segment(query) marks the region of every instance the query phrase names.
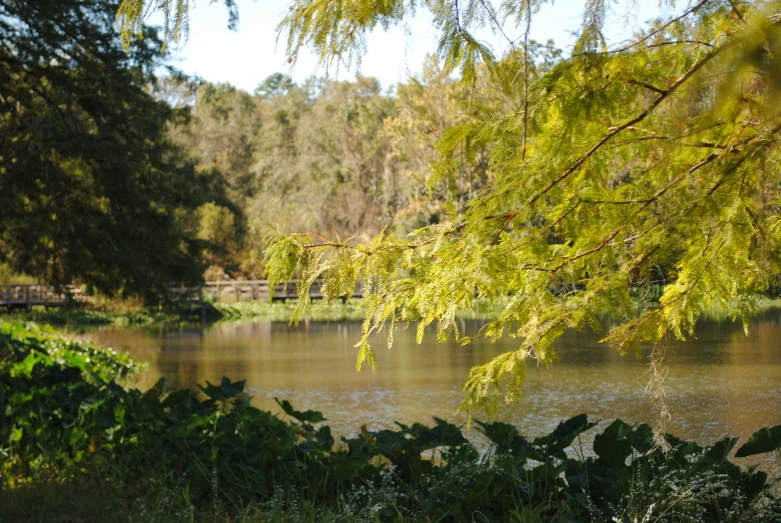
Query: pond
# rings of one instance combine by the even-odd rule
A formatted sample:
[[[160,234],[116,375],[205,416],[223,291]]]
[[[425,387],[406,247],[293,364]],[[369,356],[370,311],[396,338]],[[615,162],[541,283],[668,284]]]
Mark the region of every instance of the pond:
[[[333,428],[343,435],[355,434],[364,423],[370,430],[393,425],[393,421],[430,423],[432,415],[458,423],[466,422],[466,415],[456,413],[461,399],[460,388],[471,367],[517,346],[517,341],[508,338],[493,344],[480,339],[467,346],[438,342],[428,335],[420,346],[415,343],[415,329],[397,333],[391,351],[382,335],[373,340],[379,366],[375,375],[367,366],[359,373],[355,371],[356,343],[360,336],[360,322],[308,322],[295,326],[274,322],[241,323],[220,323],[201,329],[161,330],[135,329],[109,329],[88,334],[98,344],[129,351],[134,358],[149,362],[148,384],[164,374],[173,387],[186,387],[227,376],[234,380],[245,379],[257,407],[279,412],[273,398],[289,399],[295,408],[321,410]],[[669,432],[706,443],[729,434],[747,439],[759,427],[781,424],[781,311],[772,311],[754,319],[747,337],[740,323],[708,321],[699,323],[695,337],[684,343],[672,341],[666,344],[664,391],[671,418],[666,427]],[[610,420],[619,417],[630,423],[645,421],[653,425],[659,413],[646,391],[649,347],[639,356],[622,356],[598,341],[600,336],[592,332],[567,331],[555,344],[560,360],[548,368],[530,366],[522,402],[500,408],[499,419],[513,423],[528,437],[548,433],[560,421],[584,412],[593,420]],[[461,326],[471,333],[479,329],[479,321],[466,321]]]

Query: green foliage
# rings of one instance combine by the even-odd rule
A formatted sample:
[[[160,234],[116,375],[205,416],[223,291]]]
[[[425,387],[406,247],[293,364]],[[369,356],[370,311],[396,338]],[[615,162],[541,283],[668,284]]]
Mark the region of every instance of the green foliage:
[[[120,387],[116,382],[139,370],[127,357],[83,343],[66,341],[32,325],[8,322],[0,326],[0,492],[0,517],[15,506],[14,498],[27,499],[41,488],[64,492],[86,482],[120,505],[141,496],[124,508],[144,520],[319,520],[331,518],[352,521],[473,521],[475,513],[487,521],[781,521],[781,503],[771,494],[774,483],[753,467],[742,469],[727,459],[737,440],[728,438],[705,447],[667,435],[668,451],[655,446],[654,435],[647,425],[630,426],[618,419],[594,438],[592,457],[582,456],[581,437],[596,425],[581,414],[561,423],[552,433],[530,440],[520,435],[516,427],[502,422],[476,423],[489,445],[480,453],[456,426],[435,417],[433,426],[397,424],[397,429],[366,430],[337,442],[321,412],[296,410],[286,401],[278,401],[285,419],[253,408],[244,393],[244,383],[227,380],[201,387],[205,400],[190,391],[169,391],[163,378],[148,392]],[[97,499],[96,505],[109,505],[106,499]],[[770,446],[750,453],[771,451]]]
[[[0,321],[34,322],[40,324],[47,324],[71,332],[82,332],[111,327],[132,328],[190,324],[201,325],[201,308],[198,304],[191,302],[170,301],[161,306],[147,307],[134,306],[124,311],[65,307],[51,308],[35,307],[30,311],[16,310],[4,317],[0,317]],[[227,315],[207,304],[205,311],[207,321],[215,321]]]
[[[260,86],[254,96],[227,85],[189,82],[174,78],[163,79],[160,97],[173,102],[189,112],[189,119],[169,129],[172,139],[185,149],[199,172],[220,181],[212,188],[215,198],[199,209],[197,236],[207,242],[206,261],[230,275],[259,278],[263,271],[260,249],[263,236],[279,224],[297,230],[327,231],[335,228],[350,234],[356,231],[378,231],[392,222],[426,220],[425,216],[395,218],[408,205],[411,183],[407,178],[412,159],[393,150],[389,134],[399,141],[402,132],[389,124],[398,107],[394,97],[382,93],[376,79],[360,78],[354,82],[339,82],[311,79],[300,85],[293,84],[283,74],[269,76]],[[233,215],[233,226],[224,223],[228,212]]]
[[[165,321],[165,314],[142,311],[114,314],[96,310],[52,308],[47,310],[16,311],[7,318],[17,321],[34,322],[41,324],[47,324],[59,327],[64,326],[79,328],[102,327],[112,326],[123,327],[151,325]]]
[[[484,0],[447,0],[427,1],[381,0],[296,0],[288,6],[286,14],[278,27],[279,36],[286,35],[286,51],[292,64],[304,47],[314,51],[321,64],[328,67],[344,65],[360,67],[361,59],[366,50],[366,35],[378,26],[386,30],[391,26],[402,25],[421,8],[429,10],[432,22],[439,34],[437,54],[443,63],[447,74],[458,70],[464,79],[471,83],[476,81],[480,65],[493,66],[496,62],[493,50],[476,36],[476,31],[487,28],[494,32],[500,32],[509,42],[499,18],[512,18],[518,23],[526,23],[545,1],[503,2],[500,10]],[[164,15],[164,32],[166,41],[179,42],[189,36],[189,11],[195,4],[189,0],[166,1],[154,0],[124,0],[117,13],[123,41],[127,46],[135,39],[143,36],[142,20],[151,12],[158,11]],[[582,42],[599,41],[606,3],[596,2],[590,5],[585,15]],[[229,27],[235,28],[239,16],[234,0],[225,0],[229,13]],[[588,44],[579,44],[580,49]]]
[[[452,336],[468,344],[453,319],[461,311],[470,311],[476,297],[497,303],[493,319],[477,334],[493,340],[505,334],[519,338],[518,349],[473,369],[465,387],[464,409],[490,409],[500,394],[510,401],[519,398],[524,360],[547,365],[557,360],[551,342],[567,328],[598,328],[596,317],[607,312],[620,321],[603,337],[621,353],[636,351],[640,343],[691,336],[702,310],[734,303],[746,323],[753,311],[752,299],[777,285],[781,245],[780,195],[777,168],[779,157],[779,49],[781,30],[778,1],[703,0],[674,15],[651,20],[631,41],[608,47],[602,31],[609,5],[603,1],[586,2],[576,45],[568,56],[527,41],[540,1],[502,2],[498,8],[486,1],[387,2],[302,0],[294,2],[280,27],[293,59],[302,46],[310,47],[326,64],[359,60],[368,30],[404,23],[418,8],[429,10],[440,38],[438,53],[445,76],[460,68],[467,110],[425,129],[437,135],[437,162],[424,155],[416,169],[428,175],[430,192],[446,185],[444,212],[409,233],[388,227],[379,232],[349,228],[347,241],[312,226],[290,236],[272,231],[267,237],[266,266],[273,281],[299,277],[300,316],[309,304],[306,295],[313,279],[322,277],[327,300],[349,295],[355,282],[364,284],[365,321],[358,362],[378,360],[367,340],[372,333],[388,328],[390,343],[394,329],[417,320],[421,337],[427,324],[437,324],[437,338]],[[500,35],[517,35],[501,53],[488,48],[473,35],[486,26]],[[632,297],[638,288],[664,284],[658,307],[638,309]],[[415,135],[401,154],[418,152],[426,141]],[[424,119],[428,107],[413,95],[413,115]],[[463,198],[452,188],[478,173]],[[413,82],[399,89],[400,98],[419,91]],[[440,81],[434,92],[449,86]]]
[[[116,20],[121,29],[124,47],[128,50],[131,46],[131,39],[140,39],[145,37],[145,33],[149,33],[151,29],[144,25],[143,18],[152,11],[162,12],[163,18],[163,28],[165,41],[173,41],[178,44],[189,35],[189,15],[190,5],[186,2],[172,2],[164,0],[123,0],[118,9]],[[238,11],[235,0],[222,0],[224,5],[228,11],[228,28],[235,30],[238,26]]]
[[[108,295],[138,295],[154,301],[172,281],[200,281],[199,241],[187,231],[189,211],[204,201],[199,193],[209,176],[195,173],[166,135],[168,124],[182,115],[149,94],[161,59],[161,43],[153,31],[125,52],[111,29],[118,4],[110,0],[68,1],[9,1],[0,5],[0,186],[0,262],[46,283],[69,284],[77,281]]]
[[[637,349],[640,343],[691,336],[702,309],[736,303],[745,325],[754,310],[754,298],[773,286],[780,271],[781,238],[778,227],[779,187],[776,171],[779,148],[777,49],[781,40],[777,2],[741,3],[705,0],[674,19],[653,21],[631,44],[604,50],[599,32],[606,4],[589,4],[577,53],[529,72],[528,50],[510,50],[479,73],[503,96],[475,105],[473,119],[448,127],[438,144],[441,160],[434,165],[433,182],[459,179],[462,167],[475,160],[476,151],[488,151],[491,183],[443,222],[420,228],[403,238],[387,232],[350,241],[314,234],[270,235],[266,266],[275,282],[296,275],[323,278],[328,300],[347,293],[355,282],[363,283],[366,321],[358,360],[367,358],[369,334],[418,320],[421,336],[425,325],[436,323],[439,340],[452,336],[468,344],[453,319],[458,312],[471,309],[476,297],[498,303],[494,318],[477,334],[493,340],[505,334],[519,338],[518,349],[473,369],[465,386],[464,409],[492,409],[498,393],[510,401],[519,398],[524,360],[547,365],[557,360],[551,343],[567,328],[598,328],[596,317],[606,312],[620,320],[603,338],[623,354]],[[658,307],[638,309],[632,297],[640,287],[665,284]],[[523,86],[506,80],[522,74]],[[520,11],[519,24],[530,16]]]
[[[781,425],[768,428],[764,428],[754,433],[750,439],[736,452],[736,457],[746,457],[769,452],[781,450]]]
[[[211,202],[207,202],[199,207],[194,214],[198,221],[198,225],[196,237],[203,242],[205,247],[203,255],[206,262],[212,267],[227,266],[231,251],[235,251],[238,238],[236,219],[230,209]]]
[[[0,263],[0,282],[7,282],[17,284],[33,285],[38,284],[38,279],[23,273],[18,273],[13,270],[9,264],[4,262],[5,263]]]
[[[297,300],[288,300],[284,302],[253,301],[228,303],[224,302],[215,302],[210,305],[220,314],[220,321],[245,321],[250,320],[288,322],[298,307]],[[362,319],[362,314],[358,309],[359,300],[354,299],[346,302],[336,301],[309,309],[302,319],[317,321],[343,321],[358,320]]]
[[[473,90],[449,76],[430,56],[420,76],[396,86],[395,92],[383,92],[375,79],[360,77],[350,83],[311,78],[298,85],[279,72],[266,78],[251,95],[227,84],[212,84],[176,75],[159,78],[155,95],[189,116],[169,127],[170,138],[183,148],[199,174],[212,182],[201,197],[209,200],[192,216],[190,232],[202,241],[208,279],[263,278],[262,238],[279,227],[289,231],[307,230],[325,234],[335,229],[346,236],[362,233],[376,234],[385,227],[400,235],[425,225],[445,221],[455,211],[463,211],[472,197],[488,183],[488,152],[476,146],[471,152],[472,160],[459,166],[459,176],[434,176],[428,190],[426,181],[432,174],[431,164],[436,158],[436,142],[447,127],[474,122],[474,106],[507,102],[482,76]],[[233,214],[233,226],[222,227],[206,226],[225,222],[219,215]],[[553,56],[548,50],[533,47],[535,57]]]
[[[229,209],[218,205],[213,202],[208,202],[198,208],[197,212],[199,220],[198,238],[212,243],[216,243],[221,240],[230,238],[235,235],[235,218]]]

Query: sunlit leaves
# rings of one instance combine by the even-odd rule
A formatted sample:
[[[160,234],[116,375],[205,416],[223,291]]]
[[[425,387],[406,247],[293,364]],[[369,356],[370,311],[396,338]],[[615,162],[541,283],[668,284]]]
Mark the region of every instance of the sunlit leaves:
[[[654,20],[631,41],[607,48],[602,34],[608,3],[588,1],[575,52],[568,57],[552,52],[539,62],[534,48],[509,45],[504,55],[486,47],[474,35],[503,13],[521,35],[541,3],[507,2],[499,10],[478,1],[387,2],[302,0],[293,4],[283,24],[292,54],[309,45],[325,63],[358,61],[370,29],[402,23],[419,7],[429,9],[440,35],[439,57],[444,75],[459,70],[466,94],[463,112],[447,119],[430,117],[437,109],[419,101],[425,88],[412,82],[399,91],[426,123],[425,133],[439,136],[440,161],[420,168],[429,175],[429,192],[446,185],[451,199],[431,223],[404,236],[388,234],[344,240],[336,234],[272,234],[268,239],[267,263],[271,280],[299,279],[300,309],[308,306],[308,287],[322,278],[325,301],[348,295],[355,284],[363,284],[364,329],[359,346],[359,363],[379,364],[368,343],[370,335],[416,322],[418,342],[432,330],[439,340],[471,341],[457,328],[454,318],[471,310],[476,296],[494,303],[493,315],[475,336],[516,336],[518,348],[472,370],[465,386],[465,409],[490,408],[500,395],[511,401],[520,397],[525,364],[531,359],[547,365],[557,360],[553,342],[566,328],[599,328],[597,316],[608,311],[619,321],[603,336],[622,353],[637,350],[641,343],[691,336],[703,308],[734,303],[743,316],[752,313],[751,297],[766,290],[781,269],[778,165],[780,24],[780,2],[735,3],[724,0],[704,0],[671,17]],[[418,129],[398,116],[394,147]],[[460,182],[476,171],[484,178],[464,195],[455,190]],[[643,289],[664,288],[657,304]]]
[[[498,303],[495,316],[476,335],[495,339],[506,333],[519,338],[519,348],[473,368],[464,387],[466,409],[491,409],[500,394],[510,401],[519,399],[526,363],[531,357],[546,365],[557,359],[551,343],[566,328],[599,328],[596,316],[607,310],[622,320],[604,337],[622,353],[636,350],[640,342],[657,342],[671,335],[682,338],[692,333],[701,309],[716,303],[737,303],[742,314],[751,314],[751,296],[766,289],[779,268],[776,214],[779,185],[773,173],[777,160],[778,117],[768,104],[776,88],[770,78],[774,61],[755,57],[778,46],[779,30],[763,9],[744,14],[755,17],[748,26],[727,14],[732,6],[707,3],[676,21],[656,24],[637,44],[612,53],[598,50],[600,11],[584,30],[582,55],[563,60],[533,81],[528,126],[522,125],[523,114],[485,111],[444,131],[439,146],[444,159],[433,169],[433,181],[452,179],[462,155],[467,161],[474,146],[491,148],[493,186],[473,199],[465,212],[452,214],[450,223],[426,227],[404,238],[380,237],[371,249],[338,241],[309,246],[319,254],[301,258],[306,264],[318,264],[324,278],[372,280],[365,290],[364,339],[399,319],[417,321],[418,342],[433,323],[439,340],[461,336],[452,319],[470,308],[476,295]],[[648,285],[667,285],[657,306],[643,311],[633,296]],[[518,148],[523,130],[529,133],[526,154]],[[298,269],[304,274],[318,269],[301,264]],[[516,62],[497,62],[496,72]],[[743,91],[734,89],[737,70]]]
[[[400,22],[410,8],[414,9],[415,1],[406,6],[404,0],[386,0],[376,1],[354,0],[297,0],[288,7],[288,13],[279,26],[279,31],[287,31],[287,54],[295,59],[303,46],[315,50],[322,64],[333,66],[341,59],[349,67],[354,64],[359,65],[361,57],[365,50],[365,39],[368,32],[378,25],[386,29]]]

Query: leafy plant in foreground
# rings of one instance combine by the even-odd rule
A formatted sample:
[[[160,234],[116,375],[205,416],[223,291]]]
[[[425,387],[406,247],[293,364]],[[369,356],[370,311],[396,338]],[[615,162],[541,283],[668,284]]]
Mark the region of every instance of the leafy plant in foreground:
[[[92,479],[115,497],[144,500],[162,489],[165,493],[153,509],[143,502],[137,508],[140,519],[152,518],[151,510],[183,514],[185,520],[209,518],[209,514],[252,517],[315,520],[327,516],[350,521],[497,521],[501,520],[546,521],[781,521],[781,502],[772,495],[773,481],[754,467],[740,468],[728,459],[738,440],[730,437],[705,447],[667,435],[668,450],[655,446],[652,430],[645,424],[631,426],[617,419],[593,438],[593,455],[583,456],[581,437],[597,425],[582,414],[563,422],[550,434],[527,440],[512,424],[480,421],[476,425],[490,445],[478,450],[455,425],[436,418],[432,427],[418,423],[375,431],[363,427],[357,435],[337,441],[321,412],[296,410],[288,401],[278,400],[283,417],[251,407],[242,383],[224,379],[199,387],[200,391],[169,391],[163,378],[147,392],[117,384],[140,368],[124,356],[81,342],[67,341],[33,325],[6,323],[0,325],[0,497],[23,495],[31,489],[62,486]],[[781,428],[762,429],[737,452],[740,457],[781,449]]]

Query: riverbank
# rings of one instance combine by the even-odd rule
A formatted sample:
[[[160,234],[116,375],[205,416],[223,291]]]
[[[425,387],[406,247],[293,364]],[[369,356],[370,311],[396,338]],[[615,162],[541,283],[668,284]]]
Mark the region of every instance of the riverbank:
[[[202,385],[199,392],[168,390],[165,379],[144,392],[129,385],[141,367],[127,357],[84,342],[71,342],[35,326],[8,321],[0,325],[0,518],[5,521],[256,521],[728,521],[781,521],[781,502],[772,493],[778,481],[753,468],[739,468],[729,457],[735,449],[747,457],[781,447],[781,426],[763,432],[748,442],[727,438],[705,447],[667,435],[664,447],[656,447],[652,430],[645,424],[630,426],[620,421],[592,423],[583,415],[571,417],[547,435],[527,439],[510,423],[473,423],[490,444],[479,452],[455,425],[436,419],[432,427],[417,423],[386,430],[365,430],[336,442],[323,414],[312,410],[299,411],[281,399],[275,414],[251,407],[244,382],[227,379]],[[585,452],[583,440],[595,431],[592,450]]]
[[[293,300],[284,302],[253,301],[228,303],[224,302],[206,302],[203,314],[199,306],[192,304],[172,304],[164,307],[148,308],[140,306],[123,310],[113,310],[109,308],[49,308],[37,307],[30,311],[16,310],[9,313],[0,313],[0,321],[11,321],[33,322],[82,331],[110,327],[142,327],[210,324],[222,321],[274,321],[289,322],[297,303]],[[302,320],[321,321],[340,321],[361,320],[362,316],[358,309],[359,300],[351,300],[345,303],[339,301],[317,306],[302,317]]]
[[[145,308],[140,305],[119,307],[108,306],[91,308],[50,309],[36,308],[31,311],[18,310],[11,313],[0,313],[0,320],[30,321],[81,331],[111,327],[141,327],[194,325],[238,321],[260,321],[289,322],[297,305],[296,299],[276,302],[260,301],[221,302],[206,302],[203,314],[199,306],[187,303],[181,304],[174,303],[163,307]],[[327,303],[316,303],[299,319],[311,321],[360,321],[364,319],[358,298],[344,302],[339,300]],[[701,318],[713,321],[734,320],[741,309],[737,303],[711,307],[702,311]],[[457,315],[456,319],[488,319],[493,316],[494,307],[486,300],[475,300],[473,311]],[[748,310],[757,313],[781,308],[781,298],[758,297],[750,302]],[[642,302],[638,300],[638,310],[648,306],[654,306],[654,301],[646,296]]]

